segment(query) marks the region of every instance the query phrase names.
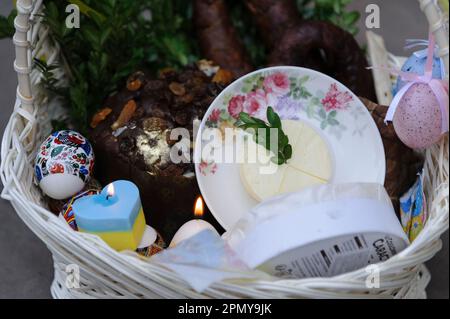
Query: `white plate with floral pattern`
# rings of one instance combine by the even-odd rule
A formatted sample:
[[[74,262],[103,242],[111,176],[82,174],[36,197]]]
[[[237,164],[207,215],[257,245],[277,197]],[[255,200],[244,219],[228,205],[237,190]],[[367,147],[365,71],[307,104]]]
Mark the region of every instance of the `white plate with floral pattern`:
[[[194,153],[197,160],[195,165],[197,181],[205,201],[214,216],[227,231],[245,214],[258,203],[247,192],[241,182],[239,163],[220,163],[202,158],[203,150],[211,140],[203,135],[207,128],[219,128],[221,132],[234,127],[241,111],[246,112],[253,116],[266,120],[266,109],[271,105],[283,120],[297,120],[303,122],[316,130],[328,144],[333,160],[333,173],[330,183],[364,182],[384,184],[386,162],[384,150],[380,134],[370,114],[359,98],[343,85],[332,78],[316,71],[298,67],[273,67],[256,71],[237,80],[227,87],[214,101],[205,115],[198,132]],[[224,142],[224,150],[235,147],[235,141]]]

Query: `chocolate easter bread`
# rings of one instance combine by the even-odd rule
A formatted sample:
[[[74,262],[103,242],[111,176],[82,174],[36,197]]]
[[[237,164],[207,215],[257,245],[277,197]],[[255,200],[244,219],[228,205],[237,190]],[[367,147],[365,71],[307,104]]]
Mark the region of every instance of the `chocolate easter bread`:
[[[180,71],[164,70],[157,78],[153,78],[142,72],[138,72],[130,76],[124,89],[106,99],[104,106],[92,119],[90,136],[96,155],[96,176],[105,185],[113,181],[123,179],[132,181],[138,186],[147,222],[159,231],[165,239],[170,239],[181,225],[193,217],[193,206],[196,199],[200,194],[194,173],[193,162],[174,164],[170,157],[171,147],[178,142],[171,137],[171,133],[174,128],[185,128],[190,132],[192,157],[193,121],[202,119],[208,107],[230,79],[227,72],[215,68],[203,60],[200,64],[187,67]],[[218,226],[210,213],[206,212],[204,218]]]

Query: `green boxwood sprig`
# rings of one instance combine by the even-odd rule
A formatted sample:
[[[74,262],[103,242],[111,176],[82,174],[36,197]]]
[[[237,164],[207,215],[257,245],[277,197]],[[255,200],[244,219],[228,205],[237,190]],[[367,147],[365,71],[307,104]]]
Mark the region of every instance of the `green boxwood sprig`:
[[[271,159],[272,162],[278,165],[282,165],[292,158],[293,149],[291,144],[289,144],[289,137],[283,132],[281,119],[270,105],[267,109],[267,117],[268,123],[260,119],[251,116],[245,112],[240,112],[238,127],[245,130],[251,130],[255,142],[263,146],[268,150],[275,154]],[[278,145],[271,145],[272,140],[270,135],[272,130],[270,129],[276,129],[278,133]]]

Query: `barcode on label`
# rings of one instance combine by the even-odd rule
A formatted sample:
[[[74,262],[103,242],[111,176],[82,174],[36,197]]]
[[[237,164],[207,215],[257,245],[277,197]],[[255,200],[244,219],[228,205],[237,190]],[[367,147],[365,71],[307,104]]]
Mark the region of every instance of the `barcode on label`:
[[[326,253],[324,250],[321,250],[320,252],[328,268],[329,266],[330,268],[331,262]]]
[[[356,243],[358,248],[360,249],[364,249],[364,247],[360,239],[358,238],[360,237],[354,237],[355,243]]]
[[[358,249],[365,249],[367,246],[366,239],[365,241],[364,237],[356,236],[353,238],[355,241],[357,247],[358,245]]]

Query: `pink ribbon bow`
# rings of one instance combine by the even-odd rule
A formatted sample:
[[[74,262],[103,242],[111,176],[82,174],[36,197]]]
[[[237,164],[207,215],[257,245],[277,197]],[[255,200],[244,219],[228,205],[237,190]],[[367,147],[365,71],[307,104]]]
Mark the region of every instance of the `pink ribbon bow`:
[[[449,128],[448,119],[449,96],[448,93],[449,90],[447,81],[439,79],[433,79],[432,74],[433,62],[435,46],[435,40],[433,35],[430,31],[427,53],[427,57],[424,75],[422,75],[395,70],[389,70],[394,74],[400,76],[403,80],[409,82],[403,86],[396,95],[390,105],[385,118],[385,123],[392,121],[399,103],[411,87],[415,84],[420,83],[427,84],[434,94],[439,103],[442,116],[442,133],[447,133]]]

